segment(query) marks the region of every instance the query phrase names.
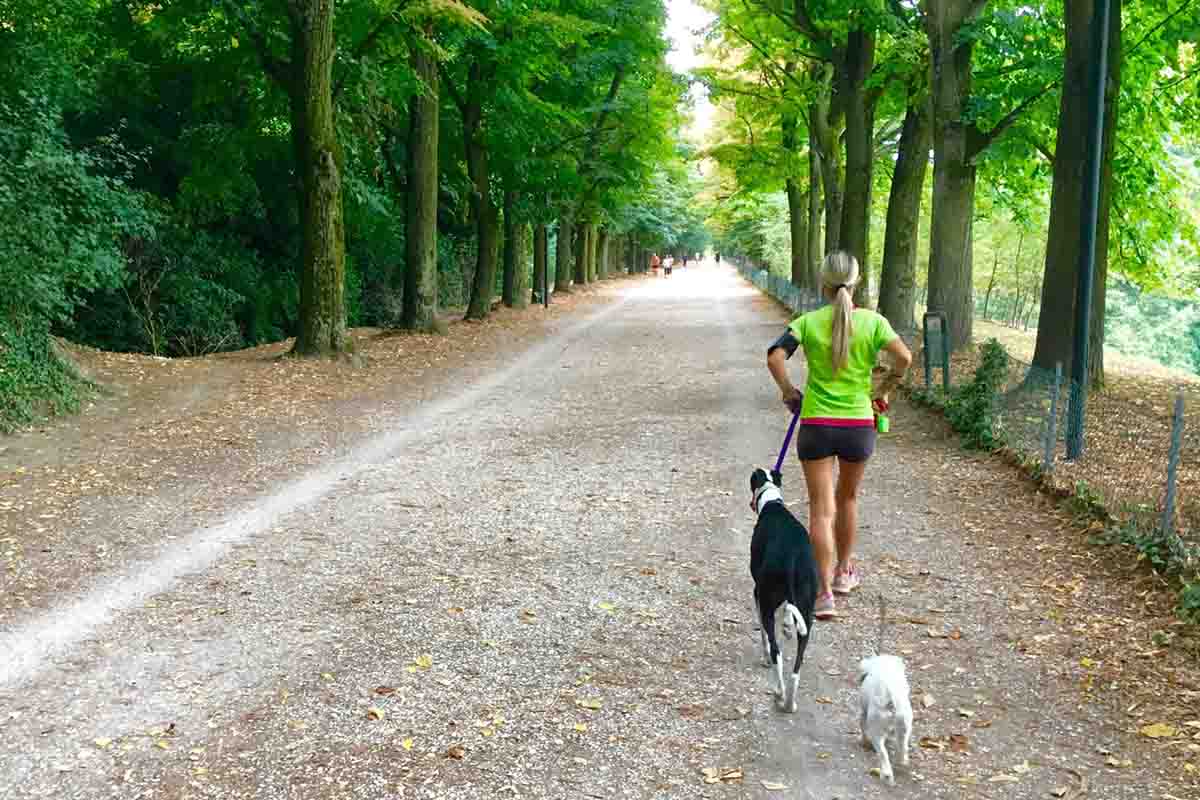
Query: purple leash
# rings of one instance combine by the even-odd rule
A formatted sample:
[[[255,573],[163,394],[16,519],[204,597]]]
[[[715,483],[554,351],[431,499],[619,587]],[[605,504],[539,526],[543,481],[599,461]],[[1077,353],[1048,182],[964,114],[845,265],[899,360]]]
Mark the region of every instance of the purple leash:
[[[777,487],[782,487],[782,467],[792,438],[800,415],[798,409],[793,416],[788,429],[774,469],[772,472],[772,479]]]

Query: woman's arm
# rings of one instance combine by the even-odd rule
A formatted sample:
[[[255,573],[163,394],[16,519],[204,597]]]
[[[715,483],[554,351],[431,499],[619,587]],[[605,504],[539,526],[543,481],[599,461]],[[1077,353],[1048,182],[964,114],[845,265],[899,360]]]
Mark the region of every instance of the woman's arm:
[[[786,334],[768,350],[767,364],[769,372],[780,390],[783,403],[794,413],[798,411],[801,394],[791,381],[787,370],[786,361],[796,347],[795,338]]]
[[[884,347],[884,351],[892,356],[893,366],[876,392],[875,400],[882,400],[884,407],[888,404],[891,392],[900,385],[912,362],[912,355],[909,349],[900,336],[896,336]]]

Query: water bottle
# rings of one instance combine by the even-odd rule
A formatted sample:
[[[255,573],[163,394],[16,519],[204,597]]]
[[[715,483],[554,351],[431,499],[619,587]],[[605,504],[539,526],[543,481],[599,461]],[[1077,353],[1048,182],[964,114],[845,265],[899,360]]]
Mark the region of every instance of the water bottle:
[[[880,399],[873,404],[875,408],[875,425],[876,429],[879,434],[886,434],[889,430],[889,419],[886,413],[889,409],[888,405]]]

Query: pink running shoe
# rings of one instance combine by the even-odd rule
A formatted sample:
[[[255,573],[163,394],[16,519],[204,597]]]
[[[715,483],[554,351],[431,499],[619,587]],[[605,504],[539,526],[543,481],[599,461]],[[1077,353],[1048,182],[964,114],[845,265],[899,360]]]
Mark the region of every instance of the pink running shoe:
[[[814,615],[817,619],[824,620],[834,619],[837,615],[834,596],[831,592],[826,592],[817,596],[814,608]]]
[[[858,571],[853,565],[844,570],[837,570],[832,585],[832,591],[836,594],[843,595],[847,595],[860,586],[861,579]]]

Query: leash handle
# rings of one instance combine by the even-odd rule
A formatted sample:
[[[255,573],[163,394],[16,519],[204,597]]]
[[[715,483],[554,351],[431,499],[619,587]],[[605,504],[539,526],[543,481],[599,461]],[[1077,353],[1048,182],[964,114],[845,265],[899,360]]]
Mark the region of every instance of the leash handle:
[[[781,486],[782,467],[800,415],[800,411],[796,411],[793,416],[788,428],[785,438],[772,474],[772,479],[777,486]]]

